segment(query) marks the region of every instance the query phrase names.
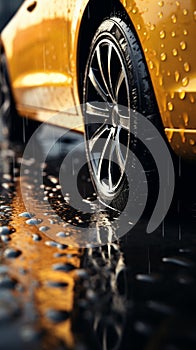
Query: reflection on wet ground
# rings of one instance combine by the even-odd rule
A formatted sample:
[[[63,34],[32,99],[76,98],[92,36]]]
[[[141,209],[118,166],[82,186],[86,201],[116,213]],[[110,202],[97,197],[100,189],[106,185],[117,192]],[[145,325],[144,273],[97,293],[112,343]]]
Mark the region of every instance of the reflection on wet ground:
[[[184,187],[180,190],[176,206],[156,231],[148,236],[145,232],[147,223],[144,216],[131,231],[116,240],[108,221],[108,217],[101,208],[97,226],[96,216],[91,214],[97,211],[96,197],[91,203],[87,197],[94,194],[86,172],[80,174],[80,190],[86,199],[76,203],[73,197],[77,195],[74,186],[62,190],[59,183],[59,170],[66,153],[69,153],[73,146],[81,142],[81,135],[71,133],[53,147],[43,163],[37,163],[37,153],[44,153],[42,149],[48,149],[47,138],[42,138],[28,159],[22,159],[23,147],[17,145],[11,146],[6,140],[1,143],[0,182],[0,342],[0,349],[93,349],[108,350],[112,349],[155,350],[196,349],[196,343],[196,297],[196,240],[195,236],[196,220],[194,203],[195,189],[193,168],[186,168],[184,176]],[[85,232],[88,236],[88,220],[94,219],[93,231],[100,240],[106,235],[109,243],[94,248],[94,241],[83,248]],[[73,180],[77,167],[77,160],[81,159],[83,151],[79,148],[77,157],[71,159]],[[39,180],[38,169],[42,167],[43,183],[37,187]],[[52,127],[49,135],[53,134],[55,138],[59,131]],[[106,227],[104,234],[99,231],[100,221],[103,228],[103,221]],[[23,161],[24,167],[23,178],[20,177],[20,166]],[[82,231],[82,245],[78,244],[78,237]]]

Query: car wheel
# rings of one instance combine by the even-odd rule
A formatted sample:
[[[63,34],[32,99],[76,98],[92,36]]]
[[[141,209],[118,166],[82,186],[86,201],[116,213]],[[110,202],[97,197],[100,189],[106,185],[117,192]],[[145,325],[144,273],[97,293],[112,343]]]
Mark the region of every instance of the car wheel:
[[[39,125],[39,122],[25,118],[19,116],[15,107],[15,104],[10,85],[9,78],[6,65],[6,59],[4,54],[2,54],[0,60],[0,92],[1,96],[0,103],[0,108],[3,126],[3,134],[9,141],[13,142],[26,143]]]
[[[84,78],[83,93],[83,111],[85,126],[85,133],[87,156],[93,184],[100,200],[113,209],[117,209],[122,210],[125,205],[129,190],[128,181],[126,175],[129,149],[131,144],[138,149],[138,144],[132,137],[130,127],[130,119],[134,110],[141,113],[147,117],[153,118],[157,113],[157,106],[143,56],[135,34],[129,25],[118,17],[112,17],[101,24],[96,32],[92,41],[86,66]]]

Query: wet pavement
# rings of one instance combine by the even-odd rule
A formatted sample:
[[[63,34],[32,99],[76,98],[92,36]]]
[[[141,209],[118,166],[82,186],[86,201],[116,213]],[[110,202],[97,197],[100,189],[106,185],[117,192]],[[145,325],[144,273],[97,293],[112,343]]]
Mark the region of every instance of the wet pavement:
[[[111,225],[107,224],[108,217],[103,212],[98,216],[92,215],[97,211],[96,204],[87,197],[94,195],[87,173],[81,172],[79,184],[75,175],[78,159],[82,159],[82,147],[76,148],[75,156],[68,162],[72,164],[71,171],[67,176],[73,176],[73,186],[62,190],[59,181],[60,170],[65,154],[69,154],[72,148],[82,142],[82,135],[70,133],[56,143],[42,163],[38,162],[37,154],[48,148],[48,140],[53,136],[58,140],[58,129],[51,127],[47,130],[46,137],[41,138],[28,158],[23,156],[24,146],[17,144],[11,145],[6,139],[2,139],[0,149],[0,311],[0,349],[72,349],[81,350],[88,349],[109,350],[113,349],[154,350],[189,350],[196,348],[196,243],[195,171],[191,165],[181,169],[174,203],[163,223],[151,234],[145,234],[149,215],[144,215],[134,228],[116,240],[111,234]],[[74,203],[75,192],[74,181],[85,199],[80,202]],[[95,248],[95,238],[89,243],[89,236],[92,232],[99,237],[100,246]],[[42,168],[43,182],[40,186],[38,172]],[[93,231],[88,230],[93,220]],[[99,228],[104,226],[105,221],[104,235]],[[21,174],[21,163],[24,169]]]

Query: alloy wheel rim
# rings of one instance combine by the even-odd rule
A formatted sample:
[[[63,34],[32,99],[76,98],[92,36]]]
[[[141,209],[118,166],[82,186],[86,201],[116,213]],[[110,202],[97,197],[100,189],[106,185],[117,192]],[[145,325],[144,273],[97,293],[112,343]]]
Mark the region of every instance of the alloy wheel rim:
[[[87,151],[91,170],[98,192],[102,195],[112,197],[118,189],[122,181],[125,174],[126,167],[129,149],[130,133],[130,94],[128,77],[126,71],[126,65],[123,58],[123,55],[117,43],[109,38],[101,38],[95,46],[90,58],[86,78],[84,111],[86,135]]]

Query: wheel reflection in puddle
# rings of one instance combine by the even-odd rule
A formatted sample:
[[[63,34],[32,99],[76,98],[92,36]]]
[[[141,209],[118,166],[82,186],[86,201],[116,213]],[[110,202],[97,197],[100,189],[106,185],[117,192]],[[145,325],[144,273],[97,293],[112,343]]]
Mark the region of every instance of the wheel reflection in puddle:
[[[137,208],[134,199],[132,203],[134,210],[129,211],[129,217],[126,210],[121,211],[112,211],[107,207],[97,200],[93,187],[90,180],[87,164],[83,138],[81,135],[70,132],[66,133],[60,129],[44,125],[33,137],[26,149],[21,161],[20,181],[21,191],[26,208],[28,212],[32,213],[37,222],[34,221],[38,228],[48,236],[60,243],[80,247],[98,246],[113,242],[123,235],[127,233],[138,219],[142,213],[144,205],[139,204]],[[132,187],[139,188],[146,194],[146,183],[145,178],[142,178],[142,184],[137,183]],[[134,219],[131,218],[131,212],[134,212]],[[133,199],[136,193],[133,191]],[[138,177],[134,176],[136,182]],[[145,196],[143,198],[145,204]]]

